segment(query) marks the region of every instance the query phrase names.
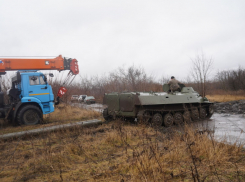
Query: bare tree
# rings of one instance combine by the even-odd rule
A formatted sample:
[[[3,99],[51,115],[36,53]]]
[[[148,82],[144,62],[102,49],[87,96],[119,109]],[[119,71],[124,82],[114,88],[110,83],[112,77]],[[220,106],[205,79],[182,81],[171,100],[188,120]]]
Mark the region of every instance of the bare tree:
[[[202,96],[205,96],[206,90],[206,83],[210,74],[212,70],[213,63],[213,59],[211,58],[207,58],[203,52],[199,55],[195,55],[197,56],[193,59],[191,59],[192,61],[191,75],[194,80],[194,81],[197,85],[198,90],[202,93]]]
[[[133,65],[134,66],[127,67],[129,68],[120,67],[116,70],[110,73],[109,76],[110,80],[117,84],[117,87],[119,92],[124,90],[133,91],[145,91],[149,90],[153,83],[153,78],[151,75],[147,75],[145,71],[142,67],[138,66],[137,67]]]
[[[169,82],[169,80],[170,76],[162,76],[159,81],[159,84],[163,85]]]

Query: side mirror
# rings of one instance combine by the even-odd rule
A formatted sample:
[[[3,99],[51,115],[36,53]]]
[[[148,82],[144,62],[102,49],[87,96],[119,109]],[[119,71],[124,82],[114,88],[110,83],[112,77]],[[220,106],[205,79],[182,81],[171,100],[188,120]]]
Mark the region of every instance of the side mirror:
[[[50,78],[51,77],[54,77],[53,73],[49,73]]]

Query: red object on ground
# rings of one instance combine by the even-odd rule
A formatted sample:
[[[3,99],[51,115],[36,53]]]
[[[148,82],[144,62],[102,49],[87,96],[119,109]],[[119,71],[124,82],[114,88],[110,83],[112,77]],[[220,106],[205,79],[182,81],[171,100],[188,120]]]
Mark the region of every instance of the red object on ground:
[[[58,92],[57,96],[61,98],[67,91],[68,90],[64,87],[61,87]]]

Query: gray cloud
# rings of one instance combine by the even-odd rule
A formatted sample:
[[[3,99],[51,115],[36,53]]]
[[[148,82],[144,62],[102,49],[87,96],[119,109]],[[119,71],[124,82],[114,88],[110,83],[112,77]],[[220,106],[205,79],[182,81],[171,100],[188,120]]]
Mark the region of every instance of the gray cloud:
[[[101,75],[123,65],[141,65],[149,73],[153,74],[158,78],[164,75],[174,75],[182,78],[187,76],[191,65],[191,60],[198,52],[203,51],[207,56],[214,58],[214,70],[235,68],[239,66],[245,67],[245,51],[243,51],[245,44],[245,37],[244,33],[245,25],[245,1],[235,1],[222,0],[216,1],[196,1],[192,0],[182,1],[142,1],[137,0],[133,1],[120,1],[108,0],[102,1],[98,0],[82,1],[75,0],[65,1],[57,1],[53,0],[45,1],[21,0],[6,1],[0,0],[0,55],[15,56],[56,56],[61,55],[78,59],[82,75]]]

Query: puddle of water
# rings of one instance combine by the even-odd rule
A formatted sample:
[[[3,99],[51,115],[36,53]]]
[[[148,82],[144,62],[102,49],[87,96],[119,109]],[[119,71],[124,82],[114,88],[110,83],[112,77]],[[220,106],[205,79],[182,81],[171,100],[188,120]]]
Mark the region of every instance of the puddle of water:
[[[100,112],[102,113],[105,107],[104,105],[98,103],[92,104],[77,103],[73,103],[70,105],[74,106],[79,107],[86,109],[88,109]]]
[[[228,143],[235,143],[239,144],[240,143],[245,144],[245,117],[242,115],[231,115],[225,114],[227,115],[215,113],[212,117],[211,119],[203,121],[196,122],[195,125],[199,128],[203,128],[205,129],[214,131],[214,138],[219,141],[221,141],[225,139]]]

